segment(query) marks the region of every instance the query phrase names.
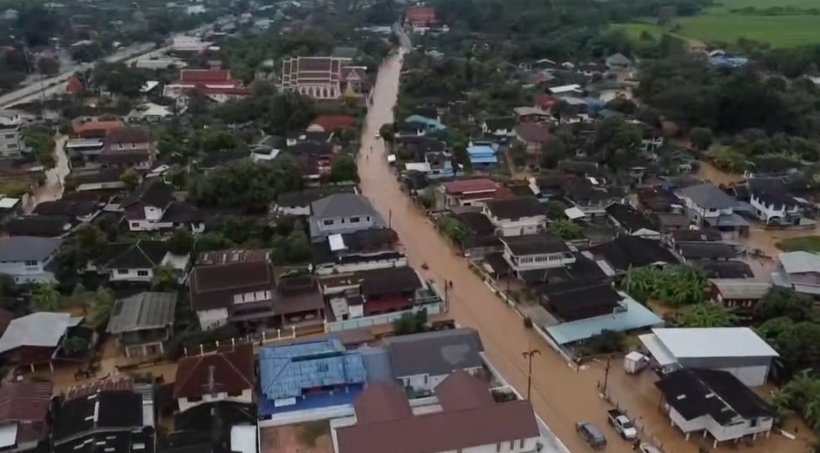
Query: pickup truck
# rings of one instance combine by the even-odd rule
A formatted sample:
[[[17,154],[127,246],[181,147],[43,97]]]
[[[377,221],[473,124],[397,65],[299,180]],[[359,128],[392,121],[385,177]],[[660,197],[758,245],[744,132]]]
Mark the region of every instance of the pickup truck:
[[[612,409],[607,412],[608,416],[608,422],[622,438],[629,440],[633,440],[637,438],[637,430],[633,422],[621,411],[617,409]]]

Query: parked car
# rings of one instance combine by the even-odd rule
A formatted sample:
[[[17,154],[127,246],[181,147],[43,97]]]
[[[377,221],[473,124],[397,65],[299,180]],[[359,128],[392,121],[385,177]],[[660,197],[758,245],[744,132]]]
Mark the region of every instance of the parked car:
[[[618,409],[612,409],[607,412],[608,416],[608,422],[622,438],[629,440],[633,440],[637,438],[637,430],[633,422],[629,418],[628,416]]]
[[[639,448],[640,453],[663,453],[663,451],[659,448],[649,443],[642,443]]]
[[[576,422],[576,431],[582,439],[594,449],[597,450],[601,450],[605,448],[607,444],[606,437],[601,432],[601,431],[589,422]]]

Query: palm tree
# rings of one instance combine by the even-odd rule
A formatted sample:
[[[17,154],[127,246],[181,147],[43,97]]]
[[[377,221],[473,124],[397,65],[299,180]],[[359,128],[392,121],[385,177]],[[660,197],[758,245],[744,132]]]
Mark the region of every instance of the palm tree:
[[[708,303],[699,303],[687,309],[678,320],[681,327],[726,327],[734,325],[736,321],[735,315],[721,306]]]
[[[31,301],[33,310],[40,312],[50,312],[57,311],[60,306],[60,295],[53,285],[47,284],[38,284],[32,291]]]

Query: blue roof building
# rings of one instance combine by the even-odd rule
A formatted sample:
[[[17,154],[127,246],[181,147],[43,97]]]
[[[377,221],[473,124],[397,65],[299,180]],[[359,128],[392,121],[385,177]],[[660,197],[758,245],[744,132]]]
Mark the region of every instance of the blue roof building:
[[[428,132],[433,132],[445,130],[446,126],[441,123],[438,119],[429,118],[421,115],[411,115],[405,119],[405,123],[410,123],[423,124]]]
[[[325,339],[284,346],[262,348],[259,353],[260,367],[260,395],[258,405],[260,417],[267,417],[277,413],[294,411],[322,407],[351,404],[362,390],[367,379],[367,373],[362,354],[356,351],[347,351],[338,339]]]
[[[467,151],[471,164],[473,168],[490,167],[494,166],[498,164],[498,160],[496,152],[491,145],[483,143],[475,143],[468,146]]]

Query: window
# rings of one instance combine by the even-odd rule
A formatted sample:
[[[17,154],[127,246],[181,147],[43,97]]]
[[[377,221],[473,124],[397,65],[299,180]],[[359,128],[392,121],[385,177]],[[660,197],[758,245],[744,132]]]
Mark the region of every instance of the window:
[[[14,140],[16,138],[16,134],[7,134],[6,133],[5,138],[9,140]]]
[[[349,218],[349,223],[358,223],[360,221],[360,217],[356,216],[354,216]]]
[[[324,219],[322,223],[327,226],[333,225],[334,224],[334,220],[330,219],[326,219],[325,221]]]
[[[129,270],[127,269],[117,269],[117,274],[128,274],[129,272]]]
[[[501,443],[498,443],[496,447],[497,447],[496,450],[496,452],[500,452],[501,450]]]
[[[25,266],[36,266],[38,265],[38,261],[26,261],[24,262]]]
[[[149,275],[148,271],[144,270],[138,270],[137,273],[138,276],[145,277]]]
[[[524,439],[520,439],[519,442],[519,449],[523,449],[524,447],[525,440]]]
[[[15,143],[11,143],[7,145],[8,149],[17,149],[17,144]]]

